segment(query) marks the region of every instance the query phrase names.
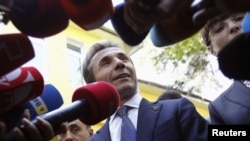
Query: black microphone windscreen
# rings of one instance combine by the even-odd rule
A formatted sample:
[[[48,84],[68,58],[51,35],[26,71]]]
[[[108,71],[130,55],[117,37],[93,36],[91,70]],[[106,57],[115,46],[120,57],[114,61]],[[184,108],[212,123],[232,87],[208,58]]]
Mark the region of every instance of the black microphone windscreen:
[[[124,17],[124,4],[122,3],[115,7],[115,11],[113,16],[111,18],[111,22],[113,27],[117,33],[125,43],[131,46],[135,46],[141,43],[145,38],[148,34],[149,30],[141,34],[136,33],[127,23],[123,17]]]
[[[69,21],[69,19],[62,7],[59,0],[14,0],[13,2],[13,6],[10,12],[7,13],[14,26],[23,33],[34,37],[42,38],[54,35],[60,32],[65,29],[68,25]]]
[[[249,56],[250,52],[250,33],[243,33],[237,36],[225,46],[221,50],[218,54],[218,59],[219,67],[223,74],[229,78],[235,79],[238,80],[250,80],[250,66],[249,68],[250,58]]]
[[[32,44],[29,39],[26,35],[17,33],[18,34],[10,34],[0,35],[0,43],[1,41],[0,49],[0,76],[2,76],[10,72],[19,67],[31,59],[35,56],[34,50]]]
[[[173,41],[169,39],[168,39],[164,33],[164,31],[161,31],[163,30],[158,27],[160,26],[157,26],[157,24],[153,26],[150,30],[149,34],[152,42],[156,47],[160,47],[172,45],[172,44],[177,43]]]

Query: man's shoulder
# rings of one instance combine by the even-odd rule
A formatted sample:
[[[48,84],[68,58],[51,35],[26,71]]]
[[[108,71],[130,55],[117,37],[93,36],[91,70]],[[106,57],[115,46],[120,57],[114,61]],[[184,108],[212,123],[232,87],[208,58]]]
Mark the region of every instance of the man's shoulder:
[[[234,103],[238,101],[245,101],[245,100],[250,98],[250,91],[241,81],[235,80],[234,81],[229,88],[228,88],[224,91],[216,98],[212,101],[211,101],[209,105],[223,105],[227,104],[224,102],[228,101],[228,103]]]
[[[165,100],[159,101],[159,103],[162,107],[163,110],[167,110],[168,109],[172,110],[177,109],[175,110],[179,109],[178,110],[184,109],[188,107],[192,109],[195,107],[193,103],[188,99],[184,97],[183,98],[175,99]]]
[[[188,103],[192,103],[191,102],[188,98],[184,97],[176,99],[174,99],[163,100],[159,101],[159,102],[165,105],[172,104]]]

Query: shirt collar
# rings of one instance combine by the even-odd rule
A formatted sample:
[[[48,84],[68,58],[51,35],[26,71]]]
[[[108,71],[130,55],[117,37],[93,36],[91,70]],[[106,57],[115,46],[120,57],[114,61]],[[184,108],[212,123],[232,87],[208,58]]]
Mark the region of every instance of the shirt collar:
[[[137,94],[136,94],[126,102],[123,104],[134,108],[139,108],[139,107],[142,97],[138,92]]]
[[[126,102],[123,104],[134,108],[140,109],[139,108],[139,106],[142,99],[142,96],[138,93],[135,94],[135,95]],[[110,117],[110,121],[113,121],[115,117],[116,113],[116,112]]]

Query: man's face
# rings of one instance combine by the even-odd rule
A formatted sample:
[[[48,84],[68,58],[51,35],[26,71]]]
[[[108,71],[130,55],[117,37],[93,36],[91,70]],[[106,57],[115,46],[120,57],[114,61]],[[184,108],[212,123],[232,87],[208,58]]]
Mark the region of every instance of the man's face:
[[[75,120],[73,121],[68,123],[64,123],[65,130],[64,131],[64,132],[58,135],[58,141],[72,141],[70,140],[79,141],[86,141],[90,138],[89,137],[93,135],[93,129],[92,129],[84,124],[79,120]]]
[[[121,100],[127,99],[134,95],[136,93],[137,87],[137,81],[135,69],[133,64],[131,60],[124,51],[120,48],[114,47],[109,47],[111,48],[107,48],[100,51],[95,54],[91,61],[91,65],[93,66],[93,70],[94,76],[96,81],[104,81],[108,82],[112,84],[116,87],[119,92]]]
[[[211,43],[211,49],[210,47],[211,52],[215,55],[217,55],[220,50],[236,36],[240,34],[242,31],[242,21],[244,17],[245,14],[235,14],[224,20],[218,22],[213,25],[210,30],[209,35]]]

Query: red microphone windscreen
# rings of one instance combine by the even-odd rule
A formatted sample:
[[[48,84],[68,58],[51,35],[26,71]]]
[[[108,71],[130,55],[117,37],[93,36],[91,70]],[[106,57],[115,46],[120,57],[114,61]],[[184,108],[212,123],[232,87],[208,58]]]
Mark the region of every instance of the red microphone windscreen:
[[[9,72],[15,69],[34,57],[34,52],[33,47],[29,39],[26,35],[22,34],[7,34],[5,35],[0,35],[0,44],[1,42],[0,49],[0,76],[4,75]]]
[[[114,12],[114,8],[112,2],[112,0],[61,0],[62,7],[63,7],[68,15],[69,18],[75,23],[82,28],[86,30],[89,30],[96,29],[102,26],[105,22],[111,18]]]
[[[35,98],[36,97],[41,95],[43,91],[44,87],[44,81],[42,76],[40,73],[36,68],[32,67],[21,67],[5,75],[0,77],[0,113],[7,111],[28,101]]]
[[[13,6],[11,10],[8,14],[10,19],[15,26],[19,30],[23,33],[31,36],[41,38],[53,35],[58,33],[65,29],[68,26],[69,20],[66,14],[61,5],[59,0],[14,0],[14,2]]]
[[[120,100],[119,94],[116,88],[111,84],[107,82],[101,81],[97,82],[95,82],[79,88],[74,92],[72,99],[72,101],[75,101],[81,99],[85,99],[89,105],[90,108],[89,115],[85,115],[80,118],[80,120],[84,123],[91,125],[96,124],[98,120],[98,122],[103,120],[115,112],[119,104],[119,100]]]

